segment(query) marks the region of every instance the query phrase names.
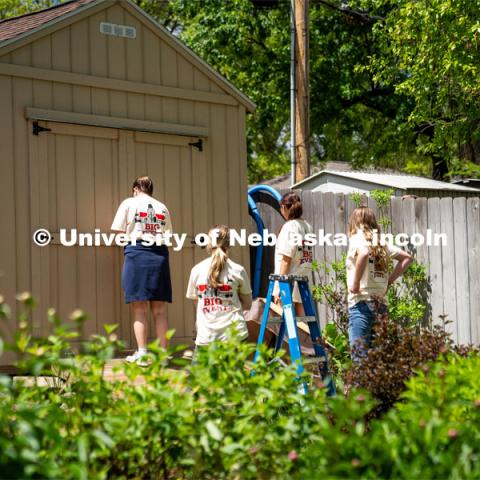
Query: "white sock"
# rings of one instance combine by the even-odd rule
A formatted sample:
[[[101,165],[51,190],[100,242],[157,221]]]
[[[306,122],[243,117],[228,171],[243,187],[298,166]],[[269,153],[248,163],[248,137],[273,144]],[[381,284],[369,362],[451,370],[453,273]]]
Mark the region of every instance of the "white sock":
[[[138,348],[138,353],[139,351],[140,356],[143,356],[147,354],[147,349],[145,348]]]

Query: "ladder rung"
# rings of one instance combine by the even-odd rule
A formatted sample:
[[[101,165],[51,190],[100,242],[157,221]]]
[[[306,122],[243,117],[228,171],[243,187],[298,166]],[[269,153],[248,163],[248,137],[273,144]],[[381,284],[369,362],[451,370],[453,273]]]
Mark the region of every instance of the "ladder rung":
[[[306,364],[318,364],[326,361],[326,357],[322,356],[320,357],[310,357],[304,358],[303,363]]]
[[[307,282],[308,284],[308,277],[306,276],[290,275],[270,274],[269,277],[269,281],[273,281],[286,282],[290,283],[295,281],[300,282]]]
[[[313,316],[297,316],[296,319],[297,322],[303,322],[305,323],[316,322],[316,318],[313,314]]]
[[[267,322],[267,323],[271,325],[274,324],[282,324],[283,322],[283,317],[281,316],[269,316]]]
[[[307,323],[316,322],[316,317],[314,316],[300,316],[295,318],[297,322],[302,322]],[[269,324],[282,324],[283,322],[283,317],[281,316],[269,316],[267,322]]]

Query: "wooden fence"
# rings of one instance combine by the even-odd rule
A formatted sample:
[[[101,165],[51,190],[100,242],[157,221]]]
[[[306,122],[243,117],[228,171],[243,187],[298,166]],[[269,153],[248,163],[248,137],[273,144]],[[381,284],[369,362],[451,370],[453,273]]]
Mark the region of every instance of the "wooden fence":
[[[405,233],[409,235],[416,233],[427,235],[427,230],[435,233],[446,233],[447,242],[444,246],[428,246],[424,245],[408,248],[419,263],[426,266],[429,284],[424,296],[427,307],[426,315],[435,324],[444,325],[444,317],[451,321],[445,326],[459,344],[480,343],[480,199],[476,197],[466,198],[407,198],[393,197],[386,209],[386,214],[391,220],[391,224],[387,231],[392,234]],[[327,233],[347,233],[348,219],[355,206],[347,195],[304,191],[300,193],[304,207],[304,218],[312,224],[315,234],[321,228]],[[326,246],[314,246],[314,256],[319,263],[340,260],[347,248],[343,246]],[[266,228],[275,233],[279,231],[283,221],[279,214],[269,206],[258,204]],[[273,247],[267,247],[263,267],[262,296],[266,294],[267,274],[273,271]],[[322,323],[328,322],[331,314],[325,305],[318,305]],[[372,198],[365,199],[368,204],[378,215],[379,211]],[[331,272],[325,278],[333,279]]]

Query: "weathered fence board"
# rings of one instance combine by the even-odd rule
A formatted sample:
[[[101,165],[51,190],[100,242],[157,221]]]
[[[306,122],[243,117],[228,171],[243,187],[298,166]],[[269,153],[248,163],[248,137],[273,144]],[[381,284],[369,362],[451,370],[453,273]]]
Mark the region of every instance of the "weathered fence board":
[[[335,232],[334,216],[335,204],[335,198],[333,193],[325,193],[324,197],[323,221],[324,221],[323,227],[326,234]],[[336,261],[335,250],[335,246],[326,244],[325,247],[325,259],[327,266]],[[325,277],[326,281],[329,282],[335,280],[335,274],[332,270],[327,267],[327,271]],[[331,311],[327,309],[327,321],[331,321]]]
[[[443,321],[441,317],[444,315],[443,286],[442,259],[442,248],[428,248],[429,279],[431,288],[430,302],[432,315],[432,321],[434,325],[443,325]],[[428,227],[432,232],[433,235],[442,233],[440,213],[440,199],[432,197],[427,199],[428,219]]]
[[[334,233],[339,232],[343,232],[343,230],[347,224],[345,213],[345,196],[341,195],[335,195],[335,203],[334,224],[335,226]],[[337,246],[335,249],[335,256],[337,261],[342,259],[343,254],[347,252],[347,246]]]
[[[314,232],[318,235],[319,229],[324,228],[323,215],[323,195],[312,194],[313,216],[309,218],[310,217],[304,216],[311,221]],[[324,276],[325,274],[325,267],[321,264],[325,256],[325,247],[322,245],[316,245],[314,248],[314,258],[319,262],[319,275]],[[321,322],[323,327],[327,321],[327,306],[323,303],[318,302],[318,310]]]
[[[415,229],[414,233],[417,232],[425,236],[427,233],[427,198],[419,198],[414,201],[415,221]],[[417,260],[418,262],[428,266],[428,250],[427,245],[423,244],[418,246],[416,250],[417,254]]]
[[[403,223],[403,213],[402,204],[403,200],[399,197],[394,197],[391,201],[391,212],[392,218],[391,216],[392,226],[392,233],[395,235],[404,232]]]
[[[444,197],[440,199],[441,228],[442,232],[447,234],[447,245],[442,245],[442,272],[444,287],[443,295],[444,297],[444,309],[447,316],[447,320],[451,322],[446,325],[446,330],[458,338],[456,306],[457,302],[456,296],[455,271],[455,249],[453,206],[452,198]]]
[[[480,252],[480,198],[467,198],[467,236],[468,250],[467,254],[470,289],[470,327],[472,343],[480,344]]]
[[[470,329],[470,313],[469,290],[468,259],[466,254],[468,251],[466,230],[466,203],[464,198],[453,198],[454,228],[455,256],[454,260],[455,264],[455,278],[457,298],[456,297],[457,311],[457,326],[458,342],[462,344],[467,344],[471,342]]]

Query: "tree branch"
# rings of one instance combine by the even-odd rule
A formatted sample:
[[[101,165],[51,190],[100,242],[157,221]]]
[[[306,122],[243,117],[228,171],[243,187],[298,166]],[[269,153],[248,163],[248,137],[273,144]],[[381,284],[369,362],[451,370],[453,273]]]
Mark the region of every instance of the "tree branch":
[[[391,96],[395,93],[393,88],[373,88],[370,90],[366,91],[361,94],[356,96],[349,99],[340,99],[342,108],[347,109],[355,105],[360,103],[381,113],[389,118],[394,119],[397,112],[395,108],[389,107],[387,106],[383,108],[375,102],[375,99]]]
[[[340,13],[362,21],[364,23],[372,24],[378,21],[384,22],[386,18],[379,16],[373,15],[357,10],[352,9],[345,4],[343,4],[340,7],[329,2],[325,0],[313,0],[312,3],[320,4]]]

